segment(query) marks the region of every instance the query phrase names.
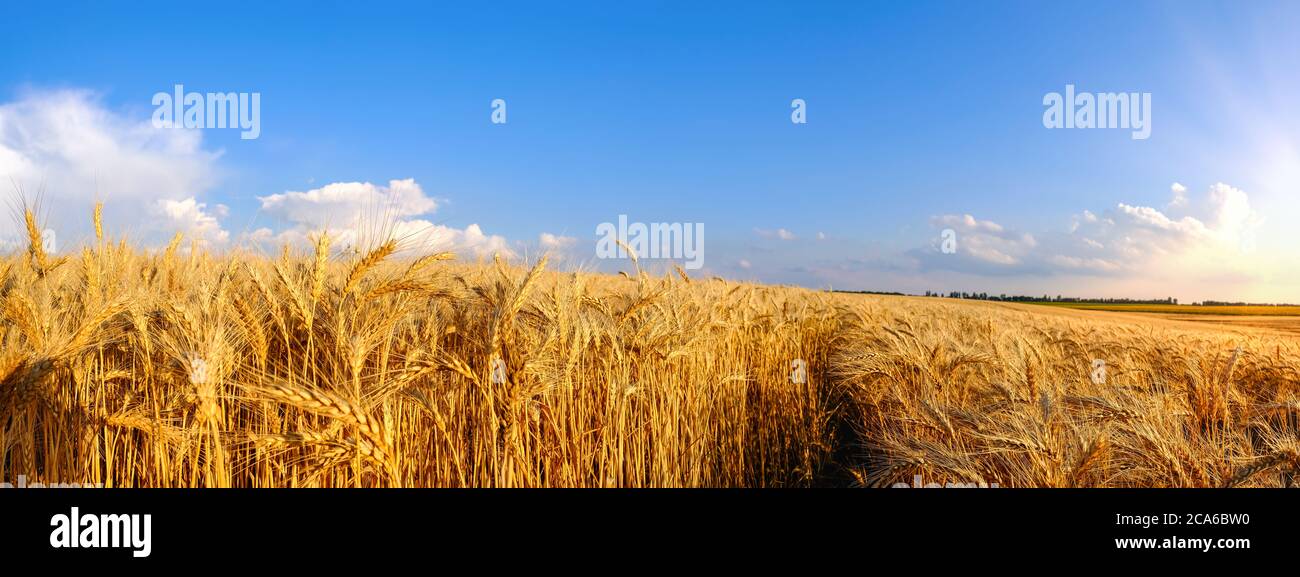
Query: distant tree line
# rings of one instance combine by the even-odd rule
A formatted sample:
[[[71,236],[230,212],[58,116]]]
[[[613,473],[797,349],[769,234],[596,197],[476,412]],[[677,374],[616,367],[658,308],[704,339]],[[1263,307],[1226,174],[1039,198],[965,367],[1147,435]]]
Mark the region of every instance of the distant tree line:
[[[946,294],[926,290],[925,297],[943,297],[959,299],[981,300],[1015,302],[1045,302],[1078,303],[1129,304],[1162,304],[1173,305],[1178,304],[1178,300],[1172,297],[1161,299],[1100,298],[1102,299],[1066,297],[1059,295],[1054,296],[1046,295],[1039,296],[1011,295],[1002,294],[996,295],[991,295],[987,293],[972,293],[953,291]]]
[[[1287,303],[1263,303],[1235,302],[1208,300],[1193,304],[1207,306],[1282,306],[1291,307],[1300,305]]]
[[[901,296],[917,296],[1009,302],[1100,304],[1179,305],[1178,299],[1171,297],[1160,299],[1102,298],[1082,298],[1046,295],[1036,296],[997,294],[993,295],[983,292],[978,293],[959,291],[952,291],[947,294],[935,291],[927,291],[922,295],[914,295],[898,292],[869,291],[863,290],[857,291],[835,290],[844,293]],[[1300,306],[1296,304],[1282,303],[1255,303],[1247,302],[1206,300],[1190,303],[1191,306]]]
[[[1169,297],[1158,299],[1106,298],[1082,298],[1044,295],[1040,296],[1010,295],[1003,294],[993,295],[986,293],[972,293],[953,291],[946,294],[927,290],[924,296],[931,297],[941,297],[965,299],[1013,302],[1035,302],[1097,304],[1174,305],[1180,304],[1177,298]],[[1189,303],[1192,306],[1300,306],[1287,303],[1255,303],[1247,302],[1207,300]]]

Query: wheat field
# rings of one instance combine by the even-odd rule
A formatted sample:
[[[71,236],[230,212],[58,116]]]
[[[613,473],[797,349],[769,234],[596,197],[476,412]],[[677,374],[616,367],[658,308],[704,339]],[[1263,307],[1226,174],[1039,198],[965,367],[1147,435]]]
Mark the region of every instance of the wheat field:
[[[127,487],[727,487],[890,486],[899,483],[984,483],[1007,487],[1192,487],[1293,486],[1300,471],[1300,344],[1283,333],[1114,318],[1096,313],[934,299],[841,294],[645,272],[632,263],[622,276],[548,270],[546,258],[527,263],[457,261],[451,253],[412,255],[391,239],[354,253],[339,251],[323,233],[310,250],[208,252],[178,235],[166,249],[146,250],[106,233],[95,208],[95,239],[76,251],[47,255],[33,213],[25,213],[29,247],[0,261],[0,478]],[[806,364],[806,378],[791,378],[795,359]],[[1096,379],[1096,359],[1105,361],[1105,379]]]

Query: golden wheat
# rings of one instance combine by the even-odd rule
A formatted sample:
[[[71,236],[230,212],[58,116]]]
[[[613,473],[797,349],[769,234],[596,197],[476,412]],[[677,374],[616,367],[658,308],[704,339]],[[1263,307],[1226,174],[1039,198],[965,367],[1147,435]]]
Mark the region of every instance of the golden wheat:
[[[196,242],[183,254],[180,233],[159,253],[110,242],[96,204],[94,246],[81,251],[79,268],[45,252],[33,212],[24,214],[30,247],[0,262],[0,481],[20,475],[118,487],[197,486],[449,486],[590,487],[888,485],[911,482],[996,483],[1002,486],[1290,486],[1300,472],[1300,344],[1283,333],[1109,319],[1106,315],[947,300],[838,294],[691,278],[679,267],[652,276],[636,261],[623,276],[548,271],[545,257],[524,269],[497,259],[488,265],[457,264],[446,252],[403,258],[400,244],[388,240],[349,260],[322,233],[305,254],[286,247],[278,257],[207,253]],[[1106,379],[1092,375],[1094,359],[1105,362]],[[807,374],[791,376],[796,358]]]

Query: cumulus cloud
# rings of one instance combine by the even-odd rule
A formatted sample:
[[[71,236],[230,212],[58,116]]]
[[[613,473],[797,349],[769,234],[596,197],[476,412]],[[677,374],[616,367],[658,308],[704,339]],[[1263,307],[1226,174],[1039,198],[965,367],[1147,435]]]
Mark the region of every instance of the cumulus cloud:
[[[555,235],[555,234],[543,232],[539,236],[539,243],[542,249],[547,250],[566,250],[574,246],[578,239],[574,237]]]
[[[197,202],[191,197],[180,201],[169,200],[165,199],[158,201],[157,208],[177,230],[205,244],[224,244],[229,238],[229,233],[220,226],[219,219],[228,215],[228,208],[224,205],[219,204],[209,211],[206,204]]]
[[[73,240],[91,235],[90,211],[96,201],[104,201],[104,218],[111,231],[128,234],[147,243],[163,243],[177,230],[206,245],[220,247],[229,243],[232,235],[221,225],[229,210],[225,205],[205,202],[216,184],[220,152],[204,149],[201,130],[154,127],[147,115],[135,118],[107,108],[96,93],[82,90],[28,91],[15,101],[0,104],[0,179],[17,183],[30,200],[39,193],[50,227],[67,248]],[[438,209],[438,203],[411,178],[378,185],[366,182],[336,182],[306,191],[290,191],[259,197],[262,213],[278,223],[240,235],[239,240],[261,243],[305,243],[312,232],[329,229],[338,247],[360,246],[389,234],[404,241],[403,246],[425,250],[450,250],[472,256],[515,255],[506,238],[485,233],[476,223],[460,229],[434,223],[424,218]],[[0,219],[0,247],[14,244],[24,234],[11,219]]]
[[[539,234],[536,245],[540,252],[549,254],[552,261],[557,263],[568,262],[578,262],[585,256],[580,249],[579,238],[544,232]],[[531,247],[524,246],[525,252],[531,252]]]
[[[1033,235],[1008,229],[1001,224],[988,220],[980,220],[969,214],[936,216],[931,219],[931,227],[945,231],[952,230],[955,252],[949,254],[942,251],[943,236],[935,238],[930,250],[914,251],[913,255],[920,259],[925,268],[953,268],[959,270],[984,270],[990,272],[1005,272],[1018,269],[1032,253],[1039,243]]]
[[[910,252],[921,268],[949,270],[980,274],[1028,274],[1138,275],[1160,270],[1173,276],[1192,275],[1223,269],[1232,259],[1243,253],[1263,219],[1252,209],[1246,192],[1223,183],[1212,185],[1198,204],[1191,201],[1182,185],[1173,184],[1174,199],[1165,210],[1122,202],[1099,214],[1086,210],[1072,217],[1067,232],[1046,232],[1038,236],[1015,231],[992,221],[977,219],[971,215],[944,215],[930,219],[933,228],[955,231],[955,253],[945,254],[937,237],[931,247]]]
[[[314,233],[325,230],[333,237],[335,246],[359,250],[390,238],[400,239],[404,249],[416,251],[450,251],[474,257],[498,255],[511,258],[516,254],[505,237],[485,234],[478,224],[470,224],[462,230],[434,223],[420,217],[433,213],[438,207],[437,201],[425,194],[421,186],[413,179],[389,180],[387,186],[364,182],[336,182],[306,191],[291,191],[259,197],[263,213],[286,223],[287,227],[275,234],[269,229],[260,229],[245,237],[249,241],[300,244],[308,243]]]
[[[1176,195],[1178,208],[1169,208],[1163,211],[1154,208],[1120,203],[1103,217],[1075,219],[1078,224],[1070,234],[1084,243],[1093,256],[1106,264],[1095,268],[1104,271],[1123,269],[1140,270],[1151,265],[1154,260],[1177,260],[1184,265],[1217,266],[1216,261],[1238,254],[1246,241],[1264,221],[1251,207],[1247,193],[1224,183],[1217,183],[1210,187],[1202,202],[1195,204],[1186,196]]]
[[[431,225],[423,221],[415,221],[417,226],[425,226],[425,245],[435,250],[449,250],[481,256],[499,254],[504,257],[512,257],[515,253],[511,249],[507,240],[502,236],[485,234],[478,224],[471,224],[462,230],[440,225]]]
[[[105,201],[105,219],[109,226],[130,227],[130,233],[145,237],[168,237],[177,220],[204,233],[210,242],[227,237],[212,213],[204,211],[204,204],[198,201],[215,185],[218,152],[204,149],[200,130],[154,128],[147,117],[132,118],[108,109],[95,93],[81,90],[28,91],[14,101],[0,104],[0,178],[17,184],[31,200],[38,192],[46,208],[59,207],[49,215],[50,224],[64,240],[89,234],[91,208],[96,200]],[[20,233],[9,219],[0,219],[0,238]],[[163,217],[156,219],[140,218],[147,214]]]
[[[438,208],[435,200],[425,195],[421,187],[412,179],[390,181],[386,187],[366,182],[339,182],[303,192],[292,191],[260,197],[262,211],[266,214],[297,224],[320,227],[337,226],[349,226],[365,219],[386,217],[398,219],[432,213]]]

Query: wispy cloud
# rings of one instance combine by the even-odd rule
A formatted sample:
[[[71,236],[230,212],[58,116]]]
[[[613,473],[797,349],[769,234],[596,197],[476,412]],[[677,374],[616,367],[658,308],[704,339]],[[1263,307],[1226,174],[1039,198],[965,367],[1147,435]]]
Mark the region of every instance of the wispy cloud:
[[[772,230],[769,229],[755,228],[754,231],[757,236],[766,239],[775,239],[785,241],[797,240],[797,236],[792,232],[784,228],[780,228]]]

